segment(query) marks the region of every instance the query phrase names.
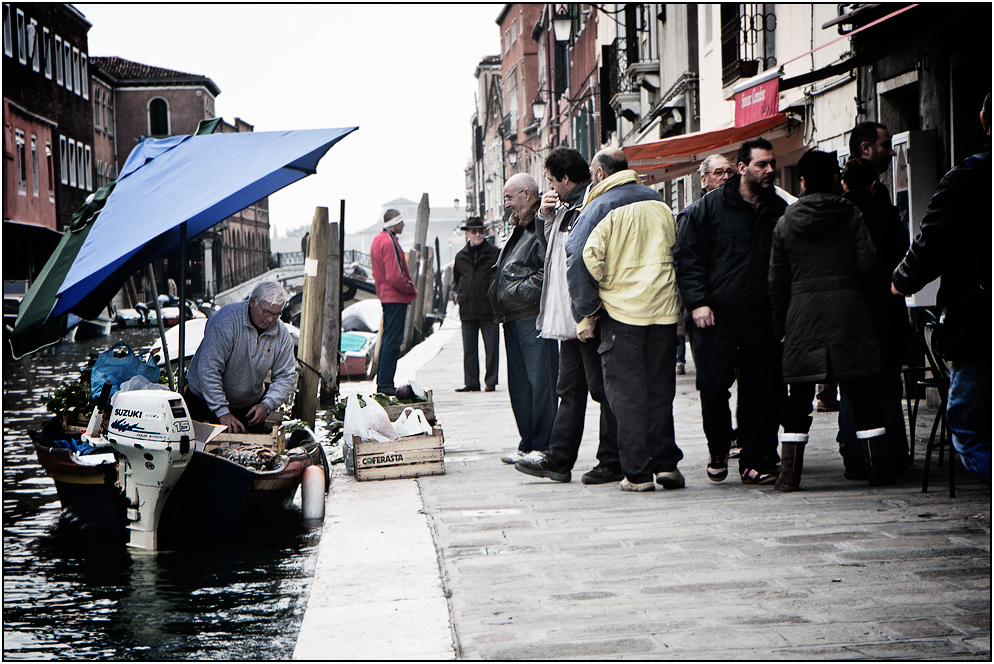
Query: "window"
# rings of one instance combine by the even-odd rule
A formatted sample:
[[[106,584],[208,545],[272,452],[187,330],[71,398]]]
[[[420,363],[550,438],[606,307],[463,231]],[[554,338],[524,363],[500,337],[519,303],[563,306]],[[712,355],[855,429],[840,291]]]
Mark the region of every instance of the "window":
[[[40,54],[38,46],[39,34],[37,20],[31,19],[27,29],[27,44],[28,56],[32,63],[32,69],[36,72],[40,72]]]
[[[510,35],[509,30],[505,30],[504,35],[504,52],[507,53],[509,52],[510,44]]]
[[[72,90],[72,47],[66,40],[63,44],[64,76],[64,84],[67,89]]]
[[[85,178],[85,187],[87,191],[93,191],[92,166],[92,151],[91,146],[87,145],[84,152],[85,156],[83,165]]]
[[[43,28],[42,49],[42,55],[44,63],[44,69],[45,77],[50,80],[52,79],[52,68],[51,45],[51,36],[48,28]]]
[[[776,66],[775,45],[776,16],[773,4],[745,4],[721,3],[720,8],[722,68],[722,85],[727,86],[742,78],[748,78]]]
[[[26,195],[27,186],[26,177],[27,179],[25,150],[25,135],[23,131],[19,130],[15,130],[16,151],[18,180],[18,193],[21,195]]]
[[[518,32],[516,28],[517,24],[517,19],[512,19],[510,32],[511,38],[512,43],[516,42]]]
[[[55,38],[54,57],[56,74],[56,81],[60,86],[63,82],[63,71],[62,48],[62,40],[60,36],[56,35]]]
[[[154,98],[149,102],[148,109],[148,130],[149,136],[156,137],[169,136],[169,112],[168,105],[165,99],[159,98]]]
[[[88,59],[86,54],[80,54],[81,83],[80,87],[83,98],[87,100],[89,99]]]
[[[21,10],[17,10],[17,28],[18,50],[18,59],[21,64],[27,64],[26,45],[26,39],[25,16]]]
[[[60,179],[62,184],[68,184],[68,163],[67,140],[65,136],[60,135],[59,141],[60,149]]]
[[[512,126],[516,123],[518,116],[518,73],[517,66],[514,66],[508,74],[507,85],[507,92],[506,107],[507,113],[511,120]]]
[[[85,188],[84,152],[84,147],[81,142],[77,142],[76,154],[77,174],[77,184],[78,188],[83,189]]]
[[[104,122],[107,133],[110,137],[114,135],[115,122],[112,91],[108,90],[105,96],[105,102],[106,108],[104,116]]]
[[[34,197],[39,197],[39,168],[37,144],[37,140],[36,136],[32,135],[31,140],[32,166],[32,175],[33,179],[32,184]]]
[[[3,19],[4,41],[4,54],[8,57],[13,57],[13,40],[11,20],[11,7],[7,4],[3,4]]]
[[[523,14],[522,10],[519,10],[518,23],[518,34],[520,37],[523,33]]]
[[[76,150],[76,145],[74,140],[68,138],[68,146],[69,150],[68,161],[68,175],[69,185],[76,188],[77,182]]]
[[[94,126],[96,131],[100,131],[102,127],[101,114],[101,102],[100,98],[101,96],[99,87],[94,83],[93,99],[94,113]]]
[[[81,91],[80,88],[81,81],[80,70],[80,52],[76,47],[72,47],[72,69],[73,75],[72,88],[75,94],[79,95]]]
[[[49,201],[54,204],[54,161],[50,142],[46,140],[46,154],[47,170],[48,180],[47,178]]]

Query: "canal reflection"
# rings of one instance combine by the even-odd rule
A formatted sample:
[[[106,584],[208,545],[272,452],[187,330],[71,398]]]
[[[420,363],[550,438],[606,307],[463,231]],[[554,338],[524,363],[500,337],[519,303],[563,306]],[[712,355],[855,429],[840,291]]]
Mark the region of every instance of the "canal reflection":
[[[107,347],[120,338],[137,350],[148,345],[154,337],[152,330],[126,330],[93,342],[62,343],[15,362],[6,356],[3,369],[3,493],[4,547],[3,577],[4,659],[108,659],[131,660],[199,659],[290,660],[306,602],[321,530],[306,528],[298,512],[273,528],[225,539],[169,542],[166,550],[151,553],[129,550],[121,540],[89,534],[62,514],[56,490],[39,465],[27,432],[39,428],[49,416],[40,400],[85,365],[89,354]]]

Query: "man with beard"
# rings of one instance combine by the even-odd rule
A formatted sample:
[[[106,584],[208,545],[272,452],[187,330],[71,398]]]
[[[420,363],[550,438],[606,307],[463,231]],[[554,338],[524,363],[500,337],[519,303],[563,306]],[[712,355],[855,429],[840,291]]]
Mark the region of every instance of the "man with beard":
[[[706,476],[716,483],[726,479],[732,430],[728,391],[734,381],[738,381],[738,440],[742,451],[738,462],[742,484],[765,485],[776,483],[777,403],[783,391],[780,379],[779,348],[774,337],[766,279],[768,270],[773,230],[788,204],[775,192],[774,179],[776,162],[771,143],[759,137],[744,143],[737,154],[737,173],[720,188],[707,194],[691,213],[675,252],[677,279],[684,306],[691,312],[690,339],[697,369],[696,386],[700,393],[703,425],[710,456]]]

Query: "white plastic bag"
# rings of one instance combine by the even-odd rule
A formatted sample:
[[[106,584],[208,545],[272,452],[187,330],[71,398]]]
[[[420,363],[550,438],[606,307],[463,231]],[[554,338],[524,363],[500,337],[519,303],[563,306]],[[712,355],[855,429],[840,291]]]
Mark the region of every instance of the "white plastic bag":
[[[386,412],[381,405],[368,395],[352,395],[348,397],[343,428],[343,454],[348,472],[354,473],[352,459],[353,435],[365,440],[375,440],[379,442],[386,442],[399,437]]]
[[[393,424],[394,427],[399,436],[402,437],[425,434],[431,435],[432,431],[432,427],[428,422],[422,410],[409,407],[408,406]]]

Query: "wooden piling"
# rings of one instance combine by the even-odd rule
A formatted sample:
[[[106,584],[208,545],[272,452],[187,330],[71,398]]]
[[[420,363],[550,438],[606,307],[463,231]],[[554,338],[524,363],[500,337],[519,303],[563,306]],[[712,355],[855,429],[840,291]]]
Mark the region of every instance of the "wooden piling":
[[[305,264],[305,273],[298,357],[301,361],[299,387],[299,418],[313,430],[320,388],[320,370],[326,286],[329,225],[328,208],[317,207],[312,221]]]
[[[339,229],[344,226],[344,217],[339,222],[330,224],[328,238],[326,281],[323,315],[324,322],[321,347],[320,371],[324,388],[320,395],[320,402],[325,404],[334,402],[338,393],[340,335],[341,320],[340,301],[343,270],[342,261],[342,249]],[[344,200],[342,209],[344,216]]]

